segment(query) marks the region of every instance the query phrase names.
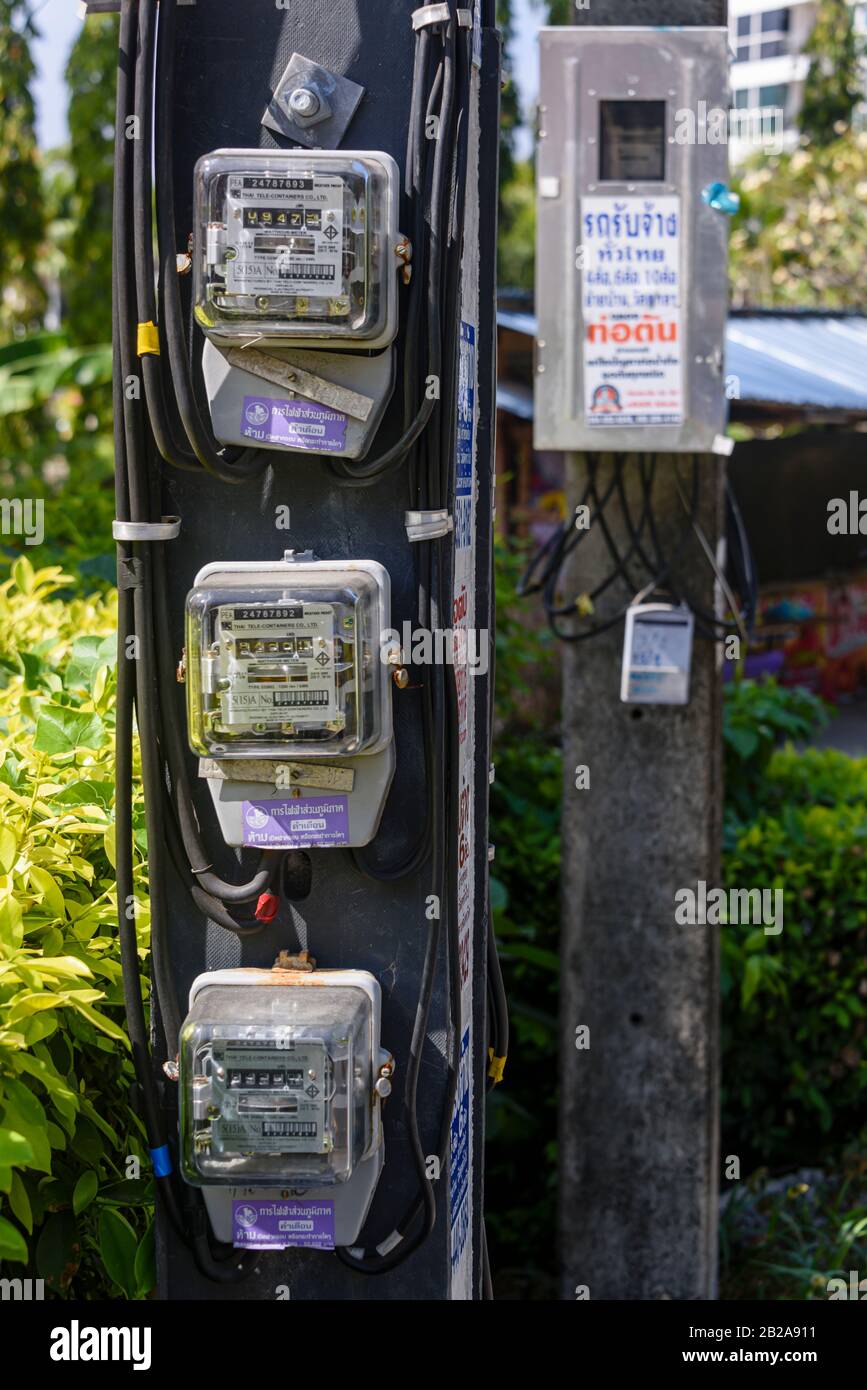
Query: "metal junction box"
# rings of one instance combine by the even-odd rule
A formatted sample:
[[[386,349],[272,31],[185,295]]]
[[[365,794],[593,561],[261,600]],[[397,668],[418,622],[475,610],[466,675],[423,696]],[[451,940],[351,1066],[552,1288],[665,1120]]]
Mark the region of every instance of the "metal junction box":
[[[725,428],[724,338],[727,304],[727,212],[733,207],[727,190],[728,36],[726,28],[581,28],[545,28],[541,33],[536,300],[535,445],[539,450],[596,450],[710,451]]]

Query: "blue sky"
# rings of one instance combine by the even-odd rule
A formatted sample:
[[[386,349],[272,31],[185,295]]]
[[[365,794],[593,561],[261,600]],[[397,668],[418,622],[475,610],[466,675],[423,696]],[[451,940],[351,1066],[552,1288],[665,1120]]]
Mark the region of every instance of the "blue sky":
[[[34,92],[37,105],[37,127],[40,147],[50,148],[63,142],[67,134],[66,115],[67,97],[63,74],[70,49],[81,28],[82,21],[78,13],[78,0],[40,0],[35,7],[36,17],[35,22],[41,36],[31,50],[39,73]]]
[[[36,23],[41,35],[33,47],[33,56],[39,73],[35,89],[39,143],[42,148],[50,148],[63,142],[66,137],[66,109],[67,99],[63,75],[70,48],[80,30],[79,0],[38,0]],[[515,49],[515,75],[524,105],[535,99],[537,59],[535,37],[539,24],[539,11],[529,0],[517,0],[517,19],[518,37]]]

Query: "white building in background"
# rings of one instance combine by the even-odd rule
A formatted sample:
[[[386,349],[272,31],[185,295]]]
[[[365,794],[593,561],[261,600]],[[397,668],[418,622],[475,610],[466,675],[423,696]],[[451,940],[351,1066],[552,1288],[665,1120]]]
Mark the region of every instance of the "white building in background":
[[[729,0],[729,24],[733,61],[731,69],[732,107],[730,153],[733,164],[741,162],[758,147],[775,149],[790,148],[798,139],[797,121],[810,59],[803,51],[813,26],[818,6],[817,0],[792,0],[782,7],[771,0]],[[867,4],[859,0],[849,0],[855,13],[856,30],[867,37]]]

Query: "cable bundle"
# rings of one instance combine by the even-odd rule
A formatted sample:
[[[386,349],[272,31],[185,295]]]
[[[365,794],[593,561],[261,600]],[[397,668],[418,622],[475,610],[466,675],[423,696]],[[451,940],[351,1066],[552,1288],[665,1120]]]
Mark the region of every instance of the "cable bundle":
[[[686,606],[693,612],[698,633],[709,640],[720,640],[736,632],[746,644],[754,623],[757,600],[757,578],[746,531],[734,494],[726,482],[726,503],[729,563],[738,600],[698,519],[699,514],[701,459],[692,455],[689,498],[675,463],[674,480],[685,517],[684,525],[669,546],[660,531],[652,500],[658,464],[655,455],[638,456],[641,495],[637,518],[627,500],[624,476],[626,456],[613,454],[610,480],[601,488],[599,455],[586,455],[587,480],[574,517],[563,522],[533,556],[518,587],[523,596],[539,593],[552,631],[563,642],[578,642],[601,635],[621,622],[629,608],[656,595]],[[599,527],[613,566],[594,588],[569,600],[563,599],[562,582],[565,564],[589,533],[589,527],[577,527],[578,508],[589,508],[591,525]],[[725,597],[731,617],[725,619],[696,603],[677,572],[691,539],[696,539]],[[597,602],[619,581],[630,597],[612,616],[596,619]],[[624,551],[616,542],[605,510],[616,503],[629,541]]]
[[[257,1256],[213,1246],[201,1195],[185,1188],[186,1211],[175,1188],[164,1116],[150,1058],[140,984],[133,903],[132,786],[133,714],[139,731],[149,856],[153,981],[168,1059],[176,1057],[180,1017],[166,946],[167,875],[174,871],[200,914],[241,937],[262,930],[263,912],[240,922],[236,914],[266,896],[302,896],[303,855],[266,850],[246,883],[229,883],[213,872],[196,817],[176,702],[163,542],[151,540],[118,541],[117,880],[125,1000],[133,1055],[158,1189],[176,1229],[190,1245],[202,1274],[217,1282],[233,1282],[250,1274]],[[200,406],[179,288],[172,149],[176,0],[122,0],[118,67],[114,209],[114,398],[117,520],[147,525],[160,519],[160,458],[175,468],[206,472],[229,485],[254,480],[269,465],[267,452],[221,448]],[[417,34],[405,190],[414,243],[413,277],[403,332],[404,427],[400,439],[380,457],[362,465],[327,460],[335,483],[345,486],[372,486],[405,463],[410,506],[417,509],[452,507],[457,352],[471,60],[469,33],[459,39],[457,8],[450,0],[451,21]],[[457,698],[453,668],[433,667],[421,695],[426,799],[424,831],[404,863],[388,866],[353,851],[356,868],[373,878],[391,882],[430,865],[431,893],[438,897],[447,927],[452,1019],[459,1015],[460,983],[457,944]],[[431,918],[405,1082],[405,1110],[420,1191],[393,1231],[371,1254],[337,1252],[350,1267],[373,1274],[393,1269],[421,1245],[435,1224],[436,1204],[415,1113],[419,1072],[436,975],[441,920]],[[416,547],[419,626],[434,629],[451,610],[453,578],[449,548],[431,540]],[[458,1027],[438,1138],[441,1165],[447,1172],[450,1126],[458,1075]],[[145,399],[124,390],[139,361]],[[428,121],[437,116],[437,140],[428,139]],[[134,116],[136,139],[123,139]],[[160,269],[155,278],[154,230]]]

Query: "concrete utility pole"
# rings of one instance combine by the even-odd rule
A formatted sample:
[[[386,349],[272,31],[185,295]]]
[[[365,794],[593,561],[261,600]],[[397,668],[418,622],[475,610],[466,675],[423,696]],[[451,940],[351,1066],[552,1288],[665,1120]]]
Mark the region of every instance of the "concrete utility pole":
[[[430,473],[443,456],[450,516],[414,545],[407,533],[411,494],[406,466],[365,488],[337,487],[325,456],[271,451],[265,471],[241,487],[229,488],[203,469],[173,469],[149,456],[163,514],[183,518],[182,540],[166,547],[170,641],[179,656],[184,645],[183,605],[199,568],[212,562],[279,560],[287,546],[332,562],[358,556],[384,566],[390,575],[393,629],[413,626],[419,610],[418,554],[431,545],[449,589],[430,617],[431,628],[491,630],[497,168],[500,58],[491,0],[418,7],[404,0],[208,0],[174,7],[173,153],[177,251],[182,257],[193,222],[193,169],[197,160],[215,150],[279,152],[313,150],[380,151],[396,160],[403,189],[417,31],[434,25],[437,51],[452,42],[466,107],[443,157],[453,192],[440,238],[459,250],[443,252],[441,316],[444,342],[437,441],[424,440]],[[437,818],[429,862],[446,863],[442,923],[415,1108],[438,1210],[432,1232],[404,1264],[372,1278],[341,1262],[329,1245],[311,1250],[295,1239],[265,1250],[252,1276],[232,1285],[207,1279],[161,1208],[158,1214],[158,1280],[161,1299],[293,1300],[479,1299],[484,1295],[484,1244],[482,1217],[483,1108],[489,1060],[486,1012],[489,738],[488,676],[459,680],[452,722],[446,726],[446,699],[434,712],[434,752],[448,772],[447,808],[428,817],[421,688],[409,669],[408,689],[394,681],[396,767],[378,835],[368,850],[376,868],[411,865],[399,875],[364,876],[346,848],[311,848],[312,889],[288,894],[266,932],[246,940],[193,910],[180,881],[169,880],[162,950],[183,1017],[191,984],[203,971],[272,966],[277,952],[311,951],[319,967],[369,971],[382,990],[382,1039],[397,1063],[392,1092],[383,1112],[385,1167],[362,1233],[372,1261],[418,1193],[403,1081],[424,973],[432,870],[418,859],[419,834]],[[238,878],[238,857],[220,841],[212,799],[196,758],[187,755],[195,806],[219,873]],[[330,101],[322,112],[306,89],[268,123],[263,116],[294,54],[315,69]],[[383,455],[404,430],[404,382],[399,379],[370,458]],[[162,1065],[175,1051],[157,1040],[153,1055],[169,1114],[167,1155],[175,1140],[172,1082],[163,1082]],[[185,730],[184,691],[179,685],[164,722]],[[286,188],[287,178],[258,182],[245,176],[243,188]],[[141,353],[158,353],[155,325],[149,322]],[[318,234],[321,212],[306,211],[304,227]],[[448,1063],[459,1056],[452,1106]],[[406,309],[401,307],[398,340],[403,357]],[[416,513],[429,528],[439,524],[429,509]],[[314,115],[340,127],[324,134]],[[437,1170],[445,1124],[444,1164]]]
[[[623,624],[591,641],[563,646],[564,801],[563,805],[560,1180],[559,1224],[563,1298],[709,1300],[716,1292],[718,1173],[718,946],[715,928],[675,926],[675,891],[701,881],[718,882],[721,803],[721,664],[719,644],[696,640],[688,705],[636,707],[619,701]],[[578,26],[725,25],[725,0],[608,0],[606,4],[574,12]],[[723,529],[724,459],[702,456],[700,523],[714,546]],[[592,528],[564,585],[569,594],[591,590],[610,569],[610,556],[598,528]],[[659,456],[653,511],[661,534],[678,535],[685,513],[675,486],[672,458]],[[713,610],[714,576],[696,545],[684,577],[697,601]],[[567,455],[567,490],[574,505],[586,481],[586,456]],[[626,492],[637,516],[641,490],[639,464],[633,455],[625,465]],[[612,534],[623,551],[629,543],[618,509],[610,507]],[[577,766],[589,767],[590,789],[575,789]],[[589,1027],[589,1049],[576,1048],[576,1028]],[[599,488],[606,487],[607,465],[602,461]]]

